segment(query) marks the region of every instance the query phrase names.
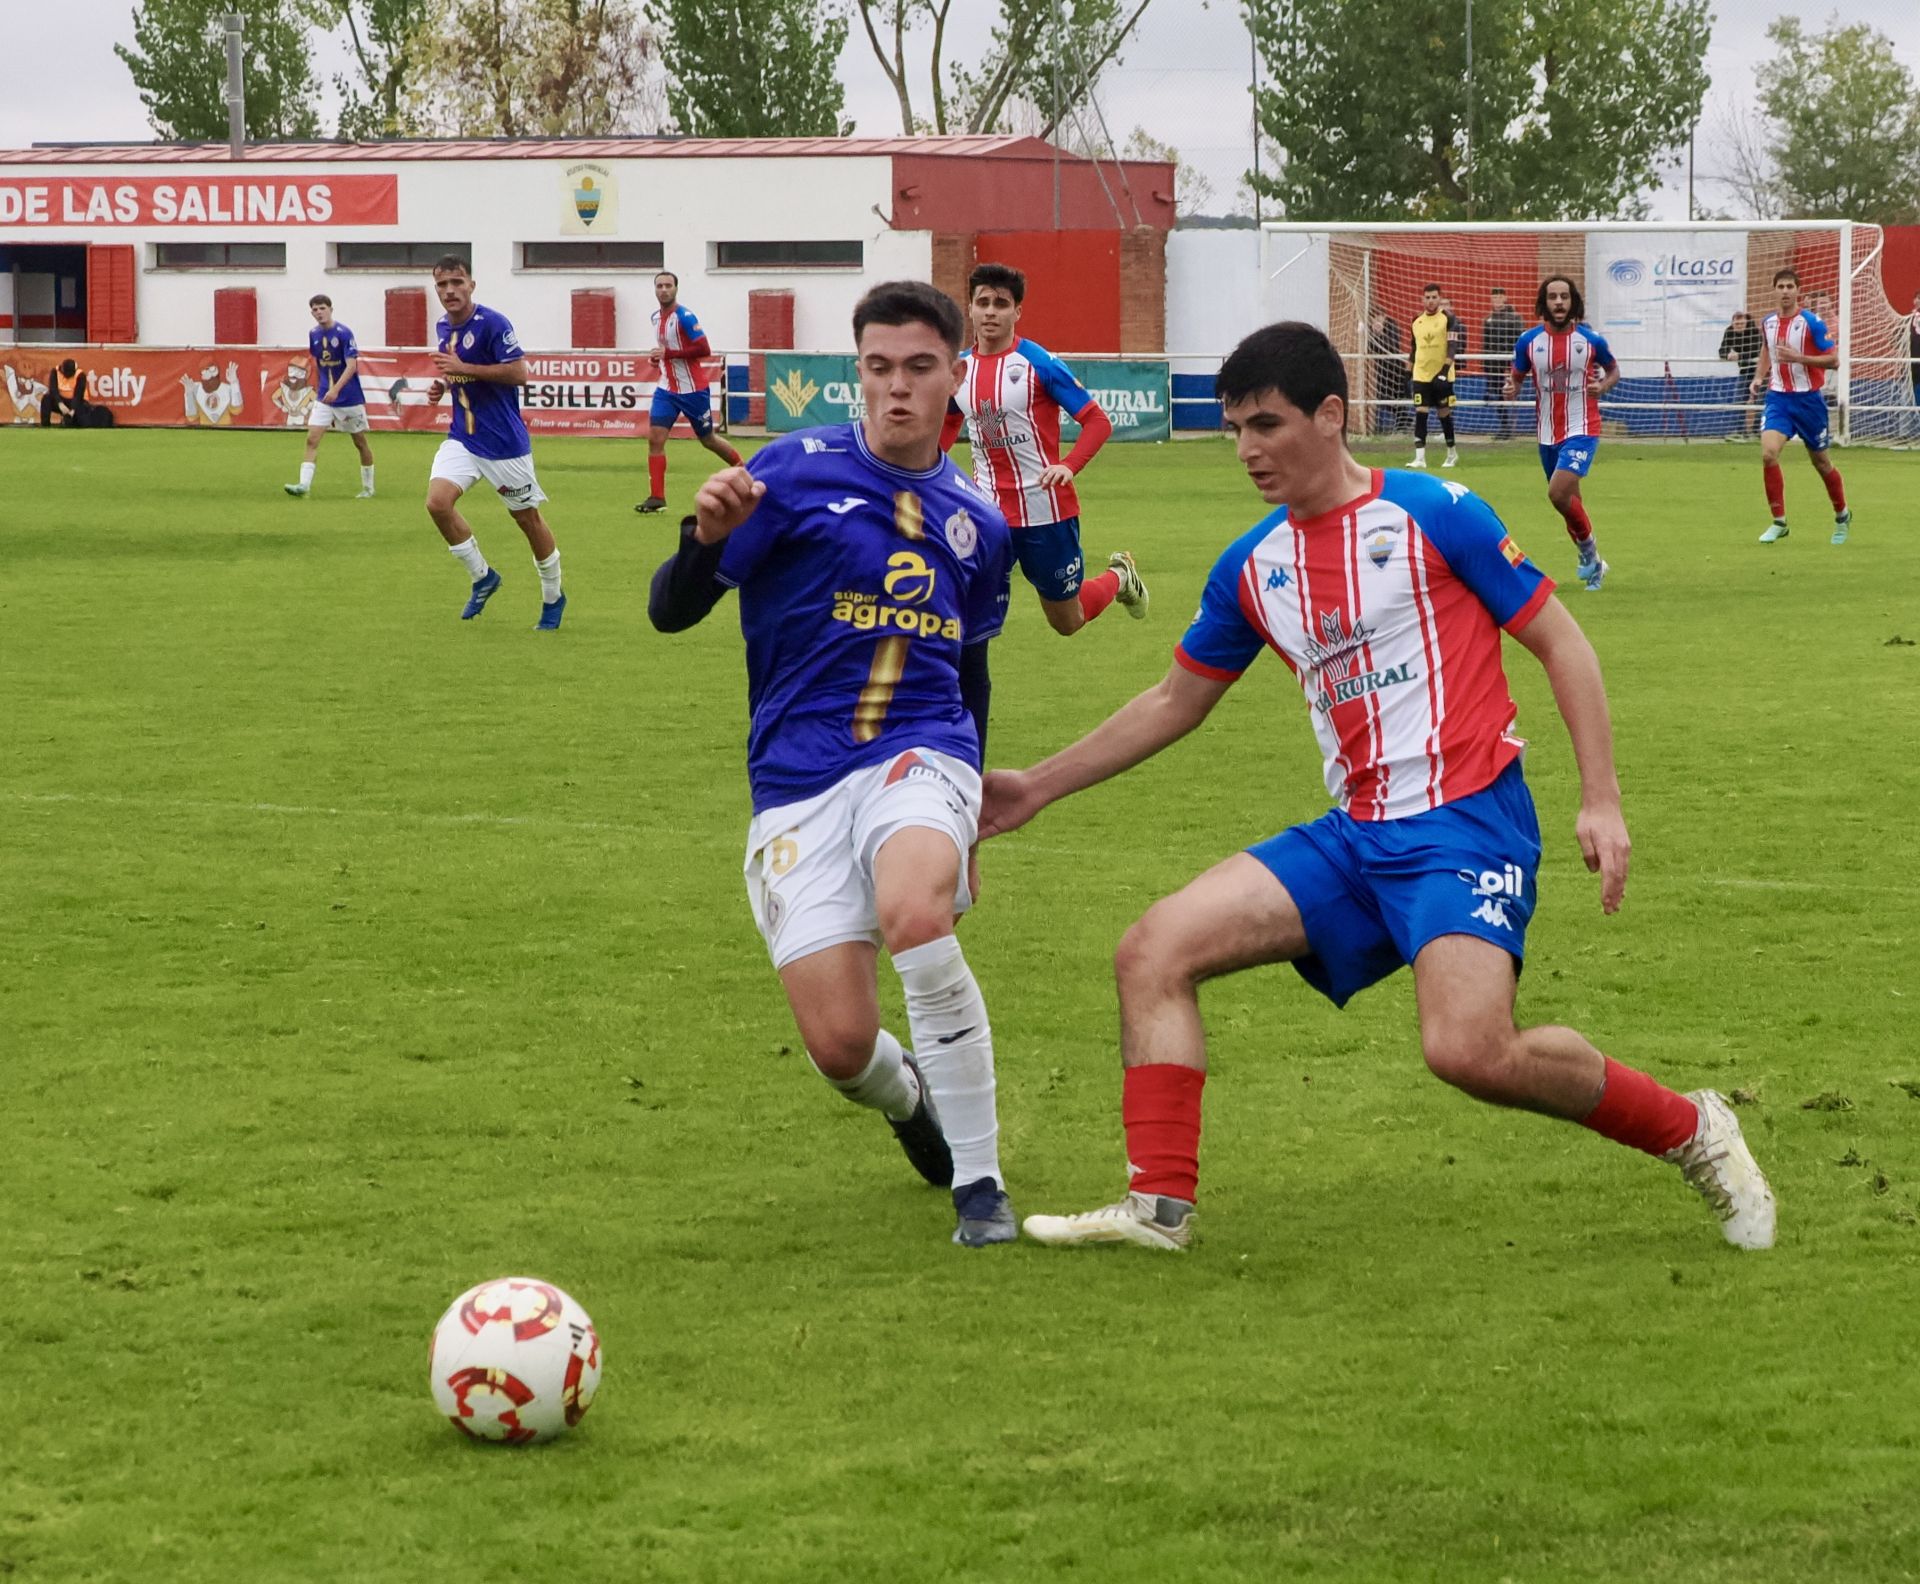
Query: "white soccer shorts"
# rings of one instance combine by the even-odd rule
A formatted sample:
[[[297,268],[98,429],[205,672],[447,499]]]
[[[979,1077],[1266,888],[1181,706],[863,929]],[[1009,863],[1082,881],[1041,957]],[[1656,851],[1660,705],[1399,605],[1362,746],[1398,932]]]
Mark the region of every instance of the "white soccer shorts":
[[[354,434],[368,432],[369,425],[364,404],[331,406],[316,400],[307,414],[306,425],[310,428]]]
[[[482,478],[495,489],[510,511],[524,511],[548,499],[539,486],[530,454],[499,460],[477,457],[457,440],[448,437],[436,452],[429,479],[453,482],[463,491]]]
[[[971,905],[965,858],[977,839],[981,799],[981,776],[964,762],[935,750],[911,749],[854,772],[814,798],[762,811],[749,826],[744,870],[750,905],[776,969],[832,946],[855,941],[882,944],[873,887],[873,861],[887,839],[904,828],[928,828],[948,833],[961,856],[953,910],[963,914]]]

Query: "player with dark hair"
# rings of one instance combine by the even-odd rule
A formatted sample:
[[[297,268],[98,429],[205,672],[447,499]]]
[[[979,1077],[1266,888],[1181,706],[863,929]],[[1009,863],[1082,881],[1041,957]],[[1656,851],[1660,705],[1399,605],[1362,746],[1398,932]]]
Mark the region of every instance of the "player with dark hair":
[[[702,364],[712,356],[711,346],[693,311],[678,301],[678,276],[664,269],[655,275],[653,285],[658,307],[651,317],[656,339],[653,357],[662,371],[650,405],[649,456],[650,495],[634,508],[638,513],[652,513],[665,509],[666,443],[675,422],[684,416],[697,440],[729,466],[740,466],[741,455],[715,432],[708,383]]]
[[[989,262],[977,265],[969,276],[969,302],[975,342],[964,354],[965,371],[941,436],[943,448],[951,447],[964,425],[969,436],[975,481],[995,497],[1012,530],[1015,556],[1025,577],[1038,593],[1049,625],[1062,636],[1071,636],[1117,600],[1136,619],[1148,615],[1149,594],[1128,551],[1113,552],[1103,573],[1085,578],[1074,477],[1090,462],[1113,432],[1110,418],[1064,364],[1043,347],[1017,333],[1027,284],[1023,272],[1008,265]],[[1063,460],[1059,451],[1062,414],[1081,423],[1081,435]]]
[[[359,375],[359,353],[353,331],[335,318],[331,297],[322,293],[310,297],[309,307],[316,326],[309,334],[309,350],[314,368],[313,399],[306,412],[307,442],[298,482],[283,486],[287,494],[301,498],[310,492],[315,474],[317,453],[322,437],[334,429],[351,436],[361,461],[361,488],[356,498],[365,499],[375,496],[375,474],[373,457],[367,435],[369,425]]]
[[[1763,484],[1773,520],[1758,541],[1770,545],[1788,536],[1780,455],[1790,436],[1802,439],[1814,469],[1821,475],[1836,516],[1830,543],[1840,545],[1847,541],[1852,523],[1841,474],[1829,457],[1829,422],[1823,391],[1827,372],[1838,365],[1837,345],[1825,321],[1799,304],[1800,282],[1796,271],[1784,266],[1772,278],[1779,306],[1762,321],[1763,343],[1751,394],[1766,390],[1761,433]]]
[[[518,389],[527,382],[526,361],[515,330],[505,316],[474,301],[474,282],[467,259],[448,253],[432,266],[433,285],[444,313],[437,326],[432,361],[440,373],[425,392],[430,406],[450,391],[453,398],[448,437],[436,452],[430,475],[426,509],[453,554],[472,578],[470,595],[461,613],[463,621],[476,618],[501,585],[501,575],[486,562],[471,528],[458,509],[458,501],[472,484],[482,480],[492,487],[527,540],[541,584],[542,604],[537,629],[558,630],[568,601],[562,587],[560,554],[539,507],[546,498],[533,469],[530,438],[519,410]]]
[[[971,906],[986,706],[986,644],[1003,624],[1012,551],[1006,522],[989,497],[941,453],[940,439],[948,403],[961,377],[962,317],[952,300],[923,282],[887,282],[863,296],[852,317],[865,416],[859,422],[786,434],[702,484],[676,554],[654,574],[648,615],[659,630],[675,633],[701,621],[730,587],[739,590],[750,708],[748,771],[754,807],[744,866],[750,903],[812,1064],[837,1091],[887,1117],[918,1172],[953,1193],[956,1243],[976,1247],[1012,1241],[1018,1235],[999,1163],[992,1037],[985,1004],[955,934],[956,915]],[[914,1055],[881,1025],[876,982],[877,949],[884,945],[902,982]]]
[[[1574,833],[1609,914],[1622,903],[1629,858],[1603,681],[1592,646],[1488,505],[1459,485],[1360,467],[1346,447],[1346,372],[1323,331],[1285,322],[1254,332],[1224,362],[1216,386],[1241,464],[1272,511],[1219,557],[1167,676],[1074,744],[1029,770],[989,775],[981,834],[1012,831],[1053,802],[1123,772],[1195,729],[1264,648],[1275,649],[1303,687],[1337,809],[1234,854],[1152,908],[1126,932],[1117,953],[1129,1191],[1119,1202],[1081,1215],[1028,1217],[1028,1235],[1062,1245],[1120,1242],[1173,1251],[1190,1242],[1207,1055],[1197,991],[1208,979],[1283,961],[1337,1005],[1406,964],[1414,969],[1422,1053],[1432,1073],[1477,1099],[1577,1121],[1605,1137],[1678,1164],[1740,1248],[1767,1248],[1774,1238],[1774,1202],[1726,1101],[1710,1090],[1686,1097],[1609,1058],[1569,1027],[1516,1027],[1513,1008],[1542,847],[1501,658],[1504,631],[1542,663],[1572,741],[1582,794]]]
[[[1598,398],[1619,381],[1620,369],[1606,342],[1584,322],[1584,301],[1578,287],[1568,277],[1555,275],[1541,282],[1534,307],[1539,322],[1516,342],[1505,382],[1505,399],[1513,400],[1530,376],[1535,386],[1539,455],[1548,480],[1548,501],[1562,518],[1578,554],[1578,575],[1588,592],[1600,592],[1609,565],[1599,557],[1596,537],[1581,496],[1581,485],[1597,455],[1601,426]]]
[[[1425,469],[1430,411],[1439,414],[1446,448],[1442,467],[1453,468],[1458,462],[1454,414],[1455,351],[1456,319],[1445,307],[1441,286],[1430,282],[1423,290],[1423,311],[1411,322],[1409,368],[1415,412],[1413,469]]]

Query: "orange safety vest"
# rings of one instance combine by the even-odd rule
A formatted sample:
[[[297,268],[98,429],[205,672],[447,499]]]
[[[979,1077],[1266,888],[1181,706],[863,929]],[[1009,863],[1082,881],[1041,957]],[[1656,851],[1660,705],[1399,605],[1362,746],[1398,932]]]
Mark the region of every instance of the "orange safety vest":
[[[63,400],[71,400],[75,395],[80,382],[84,377],[84,373],[77,370],[71,377],[57,371],[55,376],[58,393]]]

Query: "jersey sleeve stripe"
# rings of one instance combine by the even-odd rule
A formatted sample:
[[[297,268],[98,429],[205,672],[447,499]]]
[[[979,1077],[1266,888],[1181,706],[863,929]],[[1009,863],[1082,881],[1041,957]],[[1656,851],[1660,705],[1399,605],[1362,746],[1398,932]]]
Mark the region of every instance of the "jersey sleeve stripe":
[[[1175,662],[1185,670],[1207,679],[1220,682],[1233,682],[1244,672],[1211,666],[1192,657],[1181,645],[1177,644],[1174,653]]]
[[[1543,574],[1541,582],[1527,602],[1504,625],[1503,630],[1515,636],[1531,622],[1555,591],[1556,586],[1552,579]]]

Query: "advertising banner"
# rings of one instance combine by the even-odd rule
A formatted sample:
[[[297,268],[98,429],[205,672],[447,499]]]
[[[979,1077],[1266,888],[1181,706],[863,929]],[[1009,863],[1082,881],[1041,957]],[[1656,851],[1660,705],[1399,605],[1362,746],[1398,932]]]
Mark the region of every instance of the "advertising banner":
[[[1075,358],[1070,365],[1077,378],[1112,419],[1114,441],[1164,441],[1171,438],[1170,363],[1163,361]],[[1061,435],[1063,448],[1069,448],[1078,437],[1081,427],[1063,416]]]
[[[1734,312],[1746,306],[1747,233],[1740,232],[1675,232],[1590,233],[1587,241],[1586,302],[1589,323],[1609,342],[1626,375],[1661,376],[1668,360],[1705,360],[1674,365],[1675,376],[1712,373],[1721,337]]]
[[[191,178],[19,178],[0,175],[0,225],[107,228],[129,226],[353,226],[398,224],[398,177],[390,174],[281,177],[198,176]]]
[[[853,421],[865,417],[864,402],[858,381],[855,361],[851,356],[769,352],[765,359],[767,429],[774,434]]]
[[[0,375],[8,398],[0,423],[36,424],[55,363],[70,355],[89,376],[88,399],[113,411],[116,425],[304,429],[315,400],[312,365],[304,351],[264,349],[24,348],[0,348]],[[659,371],[651,359],[634,353],[528,353],[529,383],[521,389],[522,414],[532,434],[644,436],[650,427],[649,406]],[[424,350],[364,352],[358,367],[372,429],[430,432],[448,424],[448,406],[427,404],[426,392],[438,374]],[[711,365],[716,413],[721,410],[718,361]]]
[[[785,432],[822,425],[848,422],[865,416],[854,359],[850,356],[769,352],[765,359],[767,387],[767,426],[771,432]],[[1071,365],[1082,383],[1113,419],[1115,440],[1149,441],[1170,439],[1170,366],[1166,361],[1075,359]],[[1079,425],[1063,418],[1061,436],[1063,447],[1070,447],[1079,434]]]

